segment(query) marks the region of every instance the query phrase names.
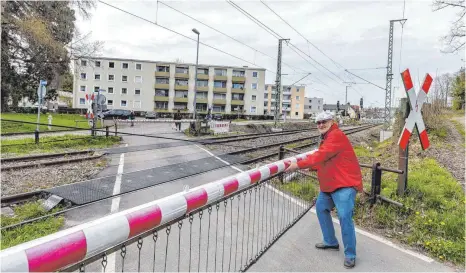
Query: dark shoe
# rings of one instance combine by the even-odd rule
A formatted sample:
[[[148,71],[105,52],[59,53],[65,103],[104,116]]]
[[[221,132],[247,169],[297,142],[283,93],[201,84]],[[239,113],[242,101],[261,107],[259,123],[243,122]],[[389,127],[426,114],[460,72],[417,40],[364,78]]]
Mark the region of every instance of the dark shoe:
[[[348,269],[353,268],[355,265],[355,258],[345,258],[344,263],[344,267]]]
[[[326,245],[322,243],[318,243],[314,246],[319,249],[324,249],[339,250],[339,245],[333,246]]]

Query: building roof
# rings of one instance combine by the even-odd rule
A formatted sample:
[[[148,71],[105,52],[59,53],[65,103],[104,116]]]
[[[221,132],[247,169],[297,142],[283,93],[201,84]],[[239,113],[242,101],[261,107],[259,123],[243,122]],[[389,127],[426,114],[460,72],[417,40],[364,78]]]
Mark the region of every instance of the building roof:
[[[79,59],[96,60],[110,60],[121,61],[142,62],[149,63],[162,64],[166,64],[185,65],[196,65],[193,63],[180,63],[176,62],[158,61],[151,60],[133,59],[116,58],[104,57],[90,57],[86,58],[81,58]],[[207,67],[229,68],[230,68],[247,70],[245,69],[256,70],[261,70],[265,71],[266,69],[264,68],[256,67],[242,66],[244,67],[234,66],[213,65],[209,64],[198,64],[198,68]]]

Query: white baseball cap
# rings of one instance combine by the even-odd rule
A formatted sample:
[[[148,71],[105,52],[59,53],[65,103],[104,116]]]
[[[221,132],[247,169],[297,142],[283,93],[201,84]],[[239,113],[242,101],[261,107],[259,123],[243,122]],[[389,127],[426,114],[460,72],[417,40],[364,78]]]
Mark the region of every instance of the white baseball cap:
[[[333,120],[334,119],[334,115],[330,112],[322,112],[318,114],[316,118],[316,122],[321,121],[329,120]]]

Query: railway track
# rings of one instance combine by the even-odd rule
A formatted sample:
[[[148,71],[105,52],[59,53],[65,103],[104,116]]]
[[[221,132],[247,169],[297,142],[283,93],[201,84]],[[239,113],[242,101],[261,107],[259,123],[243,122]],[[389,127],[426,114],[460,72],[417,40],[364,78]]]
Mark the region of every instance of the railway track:
[[[200,143],[206,145],[211,145],[232,142],[255,139],[262,137],[276,136],[294,134],[296,133],[307,132],[311,130],[317,130],[316,126],[315,128],[304,129],[296,130],[290,130],[279,132],[278,132],[256,133],[243,135],[234,136],[230,136],[217,138],[207,138],[199,140]]]
[[[286,144],[300,142],[306,140],[312,140],[312,141],[295,147],[292,149],[298,150],[318,144],[319,136],[313,136],[294,140],[280,143],[276,143],[268,145],[265,145],[253,148],[244,149],[240,151],[236,151],[229,154],[237,154],[246,153],[259,150],[268,149]],[[94,201],[86,204],[73,207],[69,207],[61,211],[48,215],[28,220],[27,221],[2,228],[2,230],[6,229],[10,229],[20,225],[31,223],[45,218],[59,215],[74,209],[78,209],[110,198],[114,198],[118,196],[129,194],[155,186],[153,185],[130,191],[122,194],[114,195],[110,197]],[[2,197],[1,200],[2,207],[25,202],[29,200],[40,198],[45,198],[45,192],[39,191],[33,192],[20,194],[13,196]],[[245,165],[260,162],[278,155],[278,151],[276,150],[272,152],[267,152],[254,158],[250,158],[234,163]],[[343,130],[347,135],[363,131],[380,125],[369,125]],[[211,171],[213,170],[208,170],[196,174],[196,175]],[[4,160],[10,161],[15,159],[3,159],[2,164]],[[174,180],[184,179],[187,177],[181,177]],[[83,151],[79,153],[84,154],[89,151]],[[62,154],[54,154],[58,156]],[[229,166],[221,166],[225,168]],[[44,157],[39,157],[40,158],[46,158]],[[21,158],[14,158],[19,159]]]
[[[7,171],[19,169],[39,167],[42,166],[47,166],[65,164],[89,160],[97,159],[103,156],[105,154],[97,154],[92,150],[87,150],[83,151],[61,153],[49,154],[30,156],[7,158],[2,158],[0,171]]]

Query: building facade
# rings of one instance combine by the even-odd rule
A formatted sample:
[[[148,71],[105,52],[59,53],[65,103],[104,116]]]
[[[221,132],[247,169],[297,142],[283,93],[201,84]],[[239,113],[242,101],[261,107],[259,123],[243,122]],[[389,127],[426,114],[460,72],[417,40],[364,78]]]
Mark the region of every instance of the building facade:
[[[311,97],[313,98],[305,98],[304,110],[305,114],[314,114],[319,113],[323,111],[323,98]]]
[[[282,89],[280,101],[281,103],[279,112],[288,119],[303,119],[304,115],[305,96],[305,86],[290,86],[284,85]],[[269,115],[273,115],[275,110],[276,92],[276,86],[272,84],[268,84],[265,86],[264,99],[264,114]]]
[[[192,113],[194,108],[195,64],[175,63],[113,58],[98,58],[76,60],[74,71],[73,108],[87,108],[85,95],[100,90],[107,97],[107,109],[124,109],[144,112],[151,111],[170,113],[178,110]],[[257,68],[216,66],[212,65],[199,65],[197,70],[196,107],[198,113],[207,113],[210,106],[213,113],[235,114],[239,112],[248,115],[262,115],[264,106],[265,69]]]

